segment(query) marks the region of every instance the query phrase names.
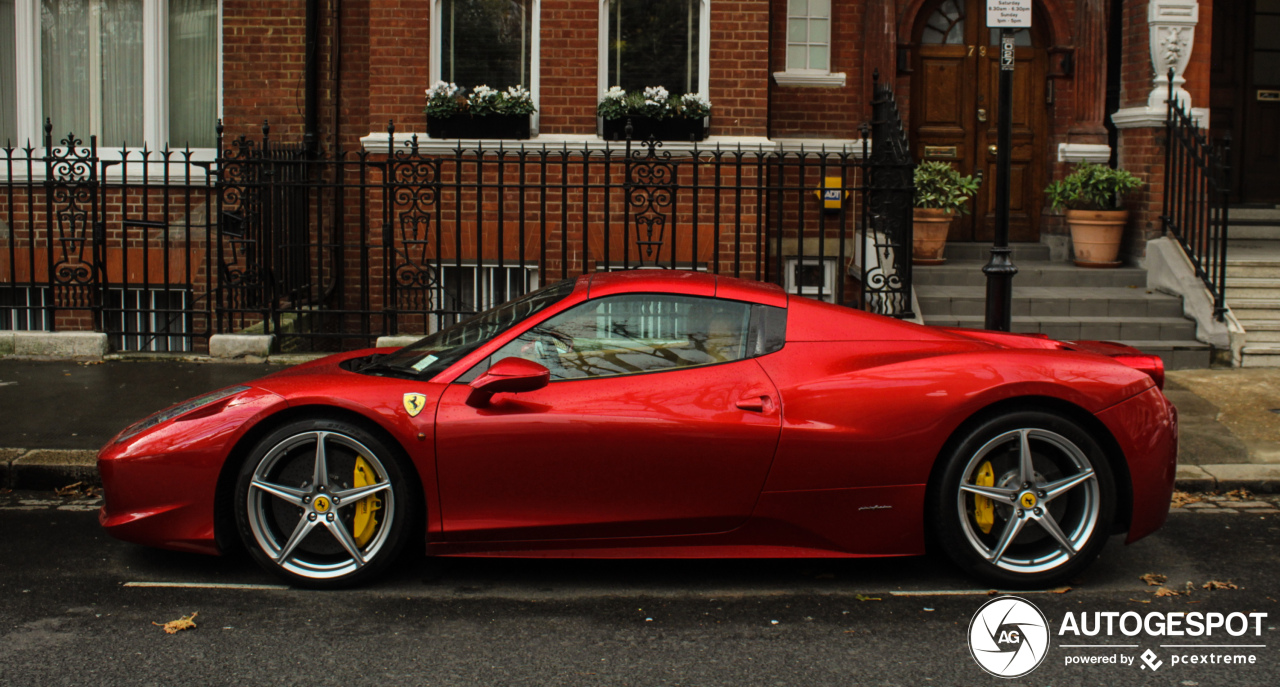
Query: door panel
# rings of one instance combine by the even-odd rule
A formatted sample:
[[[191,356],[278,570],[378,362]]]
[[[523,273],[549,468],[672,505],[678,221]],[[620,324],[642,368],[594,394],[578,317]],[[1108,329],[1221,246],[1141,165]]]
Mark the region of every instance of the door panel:
[[[731,530],[745,521],[755,505],[773,458],[781,425],[776,390],[755,360],[749,360],[653,373],[554,382],[535,392],[497,395],[489,406],[476,409],[466,404],[471,388],[453,384],[441,400],[436,424],[440,498],[445,536],[456,541],[594,538],[694,534]],[[760,410],[750,410],[744,399],[754,399]]]
[[[1042,201],[1044,146],[1041,134],[1045,126],[1044,86],[1046,77],[1045,52],[1034,48],[1018,48],[1015,52],[1016,66],[1013,79],[1012,138],[1013,143],[1010,194],[1010,241],[1039,241],[1038,225]],[[979,102],[989,103],[992,114],[987,124],[978,130],[978,145],[983,157],[984,183],[979,192],[978,206],[985,208],[974,235],[976,240],[989,241],[994,238],[996,185],[998,160],[992,148],[998,144],[999,108],[999,65],[998,50],[992,46],[983,62],[985,69],[979,81]]]

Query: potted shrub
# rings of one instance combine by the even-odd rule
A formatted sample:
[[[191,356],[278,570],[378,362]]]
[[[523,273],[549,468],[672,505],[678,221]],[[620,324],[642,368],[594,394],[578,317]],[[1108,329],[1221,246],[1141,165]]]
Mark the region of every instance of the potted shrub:
[[[1076,265],[1086,267],[1114,267],[1122,264],[1118,257],[1120,244],[1129,213],[1121,207],[1122,196],[1142,186],[1142,182],[1129,172],[1086,162],[1078,165],[1072,173],[1062,180],[1051,183],[1046,189],[1049,203],[1056,209],[1065,209],[1066,220],[1070,228]]]
[[[629,121],[632,127],[631,138],[634,142],[646,140],[652,136],[658,140],[683,141],[706,139],[706,121],[710,114],[711,103],[699,93],[689,93],[679,96],[672,95],[662,86],[645,88],[641,93],[628,93],[616,85],[608,90],[598,105],[597,114],[603,121],[603,135],[606,140],[626,140],[625,128]]]
[[[957,213],[967,213],[967,201],[978,191],[979,181],[973,176],[964,176],[948,162],[928,161],[917,165],[914,174],[913,248],[913,264],[936,265],[945,263],[944,253],[946,240],[952,221]]]
[[[426,91],[427,133],[432,138],[524,139],[530,138],[530,115],[536,111],[530,93],[522,87],[514,86],[500,92],[484,85],[476,86],[469,95],[464,95],[462,89],[453,83],[440,81]]]

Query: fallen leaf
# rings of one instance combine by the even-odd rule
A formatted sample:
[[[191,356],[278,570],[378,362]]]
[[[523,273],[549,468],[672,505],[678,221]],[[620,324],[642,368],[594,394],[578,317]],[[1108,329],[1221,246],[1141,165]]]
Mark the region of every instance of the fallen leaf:
[[[1072,591],[1072,587],[1066,586],[1046,591],[1047,593],[1058,594],[1064,594]]]
[[[1202,589],[1213,590],[1224,589],[1235,590],[1240,588],[1238,586],[1230,581],[1224,582],[1216,580],[1211,580],[1202,585]]]
[[[855,598],[859,601],[880,601],[883,599],[880,597],[873,597],[867,596],[860,594],[855,594]]]
[[[182,617],[182,618],[162,624],[153,622],[154,625],[163,627],[164,631],[169,634],[174,634],[180,631],[197,627],[194,619],[199,613],[194,611],[191,615]]]
[[[1152,602],[1149,600],[1142,600],[1130,598],[1131,599],[1127,599],[1132,602],[1145,604],[1149,604]]]
[[[1165,597],[1180,596],[1185,594],[1185,592],[1181,592],[1165,587],[1160,587],[1155,592],[1155,597]]]
[[[1225,495],[1228,500],[1238,501],[1253,500],[1253,495],[1248,490],[1241,488],[1229,491]]]
[[[1139,577],[1139,579],[1145,582],[1149,586],[1159,586],[1164,584],[1167,580],[1167,576],[1165,575],[1154,573],[1149,573]]]
[[[55,495],[66,498],[93,498],[101,494],[101,488],[93,485],[82,482],[78,482],[55,489]]]
[[[1182,491],[1174,491],[1172,495],[1171,506],[1175,508],[1179,508],[1191,503],[1197,503],[1203,500],[1200,496],[1195,495]]]

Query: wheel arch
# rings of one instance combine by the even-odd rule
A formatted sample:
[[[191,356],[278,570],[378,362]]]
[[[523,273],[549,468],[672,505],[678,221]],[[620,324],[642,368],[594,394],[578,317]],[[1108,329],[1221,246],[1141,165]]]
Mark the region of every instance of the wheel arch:
[[[215,492],[214,537],[218,549],[224,554],[240,550],[242,546],[237,530],[234,507],[236,482],[240,468],[258,442],[275,430],[293,421],[304,419],[328,419],[352,423],[376,436],[394,451],[398,451],[401,462],[414,482],[410,491],[417,498],[423,498],[422,478],[416,465],[401,442],[392,433],[372,418],[350,409],[330,405],[310,404],[285,408],[260,420],[240,437],[227,455],[220,470]],[[418,511],[425,516],[425,507]],[[422,523],[415,526],[421,529]]]
[[[1042,411],[1061,415],[1078,424],[1096,440],[1104,453],[1115,480],[1117,501],[1112,529],[1112,534],[1128,530],[1132,512],[1132,481],[1122,450],[1110,430],[1096,416],[1074,403],[1050,396],[1021,396],[1001,400],[976,411],[958,425],[943,444],[939,452],[934,458],[927,483],[925,504],[932,503],[945,466],[945,459],[975,427],[996,417],[1018,411]],[[931,525],[925,535],[927,539],[935,536]]]

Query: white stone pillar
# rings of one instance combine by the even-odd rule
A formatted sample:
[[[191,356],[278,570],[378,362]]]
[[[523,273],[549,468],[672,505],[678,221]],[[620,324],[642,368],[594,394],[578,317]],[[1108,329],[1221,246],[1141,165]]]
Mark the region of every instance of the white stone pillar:
[[[1192,107],[1191,95],[1183,88],[1185,81],[1184,75],[1194,46],[1194,35],[1199,16],[1199,3],[1195,0],[1150,0],[1148,11],[1150,57],[1154,74],[1152,90],[1145,107],[1123,109],[1112,115],[1112,120],[1118,128],[1163,126],[1166,117],[1169,92],[1169,69],[1173,69],[1174,97],[1184,108],[1188,108],[1201,127],[1208,123],[1208,109]]]

